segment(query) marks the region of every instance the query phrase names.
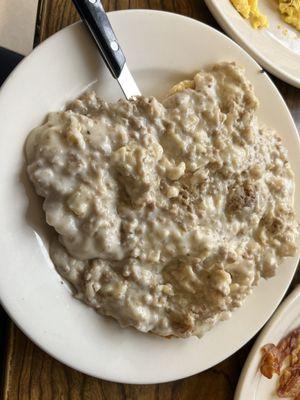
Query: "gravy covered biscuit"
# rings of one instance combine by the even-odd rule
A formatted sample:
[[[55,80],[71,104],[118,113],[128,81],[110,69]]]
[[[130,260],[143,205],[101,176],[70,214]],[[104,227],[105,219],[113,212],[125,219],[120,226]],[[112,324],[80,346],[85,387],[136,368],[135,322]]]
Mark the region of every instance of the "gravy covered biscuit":
[[[93,92],[84,94],[68,106],[66,110],[49,114],[46,123],[32,131],[27,141],[28,174],[38,194],[45,198],[43,206],[48,224],[54,227],[58,235],[50,250],[51,257],[59,273],[73,285],[75,296],[102,314],[115,318],[122,327],[132,326],[143,332],[152,332],[159,335],[181,337],[200,336],[219,321],[230,317],[232,310],[240,306],[261,278],[268,278],[274,275],[282,258],[295,255],[298,227],[293,209],[294,176],[288,161],[287,153],[276,132],[259,124],[256,115],[258,101],[244,71],[233,63],[220,63],[200,72],[192,80],[176,86],[162,101],[142,96],[130,101],[123,100],[110,104],[98,98]]]

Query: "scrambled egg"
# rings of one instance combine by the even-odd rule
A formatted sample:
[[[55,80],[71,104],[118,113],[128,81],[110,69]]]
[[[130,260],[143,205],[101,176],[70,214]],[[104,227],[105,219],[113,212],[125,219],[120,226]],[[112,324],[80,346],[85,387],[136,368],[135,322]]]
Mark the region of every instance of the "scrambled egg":
[[[293,26],[297,29],[300,30],[300,0],[279,0],[279,10],[281,13],[283,17],[284,21]]]
[[[255,29],[259,28],[268,27],[268,21],[266,17],[259,11],[258,6],[258,0],[230,0],[233,5],[237,10],[245,19],[249,19],[252,25]],[[279,10],[283,17],[284,21],[293,26],[300,31],[300,0],[278,0],[278,6]]]
[[[260,28],[267,27],[268,25],[268,21],[266,17],[262,14],[261,13],[258,8],[258,0],[230,0],[233,5],[237,10],[245,19],[249,19],[251,23],[251,24],[255,29]]]

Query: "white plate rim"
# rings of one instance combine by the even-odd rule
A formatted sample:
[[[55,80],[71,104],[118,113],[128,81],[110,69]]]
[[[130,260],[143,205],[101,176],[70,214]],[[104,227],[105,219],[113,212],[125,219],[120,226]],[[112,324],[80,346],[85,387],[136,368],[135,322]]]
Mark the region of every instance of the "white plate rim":
[[[24,329],[17,322],[16,324],[23,330],[28,337],[29,337],[41,348],[63,363],[73,368],[75,367],[69,363],[62,357],[57,356],[57,354],[50,351],[42,344],[38,340],[34,338],[32,334]],[[200,371],[194,371],[193,373],[189,373],[186,375],[182,375],[174,377],[170,379],[160,380],[159,381],[145,380],[143,382],[130,380],[132,381],[119,379],[114,381],[126,383],[149,383],[166,382],[175,379],[183,378],[192,375]],[[116,11],[110,14],[129,13],[141,13],[146,11],[150,13],[159,14],[169,14],[173,16],[176,14],[158,11],[150,10],[127,10],[125,11]],[[285,104],[281,96],[278,92],[274,85],[267,76],[266,78],[276,91],[282,103],[289,115],[290,120],[289,123],[296,129],[295,125]],[[22,64],[27,60],[23,60],[20,64],[7,79],[3,86],[4,89],[6,86],[18,71]],[[102,379],[112,380],[111,377],[102,375],[101,376],[89,372],[76,366],[76,369],[82,372],[87,373],[94,376],[104,378]],[[54,35],[41,44],[37,49],[44,44],[48,43],[61,33],[59,32]],[[194,21],[192,18],[184,17],[179,15],[179,17],[185,19],[190,20],[199,24],[208,26],[198,21]],[[11,315],[12,319],[14,319],[10,312],[5,305],[5,301],[1,298],[0,300],[7,312]],[[251,338],[247,338],[234,350],[236,351],[246,343]],[[265,322],[265,321],[261,323],[261,325],[257,326],[255,332],[257,332]],[[215,31],[220,35],[224,37],[224,35],[214,29],[210,27],[209,28]],[[276,307],[280,301],[282,297],[276,299]],[[215,362],[217,363],[223,360],[224,355]],[[73,29],[72,25],[64,29],[69,30]],[[293,279],[293,274],[290,278],[289,282]],[[226,38],[226,40],[232,42],[230,39]],[[1,88],[0,95],[0,99],[2,90]],[[286,286],[285,290],[288,288]],[[272,310],[270,314],[274,311]],[[281,294],[284,296],[284,293]],[[77,23],[73,25],[77,25]],[[240,49],[242,52],[244,51]]]
[[[223,16],[221,11],[217,3],[218,0],[204,0],[208,8],[221,27],[241,46],[267,70],[275,76],[289,84],[298,88],[300,88],[300,72],[298,77],[287,71],[279,67],[273,62],[268,59],[263,53],[250,44],[248,44],[240,34],[238,30],[233,23]],[[299,57],[299,64],[300,62],[300,55]],[[249,21],[245,21],[246,24]]]

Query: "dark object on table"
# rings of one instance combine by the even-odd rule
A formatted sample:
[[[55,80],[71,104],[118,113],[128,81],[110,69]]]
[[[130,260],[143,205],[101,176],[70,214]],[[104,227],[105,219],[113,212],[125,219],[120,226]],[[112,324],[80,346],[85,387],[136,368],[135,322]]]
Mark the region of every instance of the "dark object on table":
[[[1,85],[9,74],[21,60],[22,60],[23,56],[19,54],[1,47],[0,48],[0,85]]]

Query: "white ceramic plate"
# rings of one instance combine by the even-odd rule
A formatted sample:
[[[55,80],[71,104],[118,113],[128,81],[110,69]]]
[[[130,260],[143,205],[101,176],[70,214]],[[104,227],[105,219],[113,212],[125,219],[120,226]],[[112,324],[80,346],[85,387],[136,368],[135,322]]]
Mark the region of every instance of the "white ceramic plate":
[[[23,143],[31,128],[41,123],[48,111],[58,109],[89,86],[94,85],[100,95],[107,99],[116,99],[122,94],[117,84],[110,76],[102,62],[93,43],[82,24],[75,24],[57,34],[42,44],[17,67],[0,92],[0,119],[1,123],[0,148],[0,218],[1,236],[0,293],[2,302],[8,312],[26,334],[36,343],[56,358],[69,365],[88,374],[114,381],[134,383],[150,383],[168,381],[188,376],[209,368],[233,353],[249,340],[263,325],[277,306],[289,285],[297,264],[297,257],[286,261],[281,267],[276,277],[268,282],[263,282],[242,308],[236,312],[231,320],[219,324],[201,340],[194,338],[187,340],[166,340],[150,334],[142,334],[132,329],[122,329],[112,320],[103,318],[83,304],[73,298],[53,268],[47,252],[47,231],[40,203],[27,179],[24,170]],[[262,121],[278,130],[290,152],[290,158],[294,171],[300,171],[299,142],[295,126],[286,106],[277,90],[265,74],[260,73],[260,68],[240,47],[220,33],[194,20],[173,14],[143,10],[137,11],[115,12],[109,15],[127,57],[128,63],[143,93],[148,94],[160,94],[180,79],[189,77],[206,65],[224,60],[234,60],[245,67],[249,78],[253,83],[261,103],[259,113]],[[300,217],[300,184],[295,197]]]
[[[283,21],[277,9],[278,2],[273,0],[260,0],[259,3],[260,10],[266,15],[269,21],[269,27],[265,29],[254,30],[248,21],[242,18],[233,6],[229,0],[204,0],[218,22],[227,33],[261,64],[265,69],[279,78],[292,85],[300,88],[300,32]]]
[[[288,297],[279,308],[259,336],[252,349],[244,366],[235,394],[234,400],[255,400],[259,399],[270,400],[276,400],[280,399],[276,395],[276,385],[278,381],[278,376],[276,375],[270,380],[261,375],[259,370],[262,354],[261,349],[265,344],[270,343],[276,344],[292,330],[300,326],[300,286],[298,286]]]

